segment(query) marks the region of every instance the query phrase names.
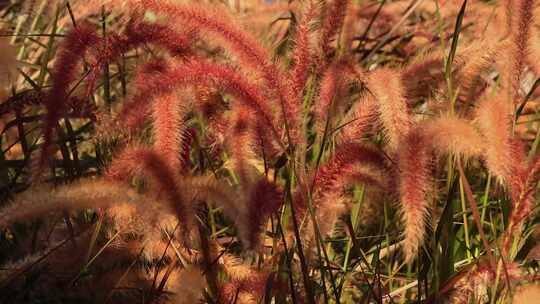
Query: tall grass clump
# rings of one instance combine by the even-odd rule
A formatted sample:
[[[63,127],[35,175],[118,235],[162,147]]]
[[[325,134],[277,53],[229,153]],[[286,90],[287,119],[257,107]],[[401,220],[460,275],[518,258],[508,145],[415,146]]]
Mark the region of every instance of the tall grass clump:
[[[281,0],[195,1],[149,0],[43,1],[13,0],[0,3],[0,266],[0,302],[165,303],[529,303],[538,292],[539,246],[537,195],[540,172],[538,107],[539,93],[538,2],[531,0],[495,1],[417,1]]]

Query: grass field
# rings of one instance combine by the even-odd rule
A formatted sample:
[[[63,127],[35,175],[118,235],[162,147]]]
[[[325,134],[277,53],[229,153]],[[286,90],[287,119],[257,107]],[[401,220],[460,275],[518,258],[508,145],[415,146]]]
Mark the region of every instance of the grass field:
[[[518,303],[540,303],[540,230],[536,195],[540,174],[540,2],[532,0],[273,0],[0,0],[0,303]]]

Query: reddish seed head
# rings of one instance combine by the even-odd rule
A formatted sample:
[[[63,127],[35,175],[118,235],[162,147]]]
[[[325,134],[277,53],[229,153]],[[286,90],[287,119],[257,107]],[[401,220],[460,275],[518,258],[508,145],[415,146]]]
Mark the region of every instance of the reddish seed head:
[[[320,167],[318,171],[314,173],[312,185],[313,201],[314,207],[318,208],[321,203],[327,202],[326,198],[340,197],[343,188],[353,183],[364,183],[373,186],[386,188],[384,178],[382,181],[380,177],[388,172],[385,164],[385,160],[381,152],[375,148],[363,145],[353,142],[347,142],[340,145],[332,158]],[[302,192],[298,191],[294,196],[294,201],[297,214],[299,218],[307,211],[307,202]],[[329,206],[321,206],[322,209]]]
[[[405,137],[399,149],[399,192],[403,224],[405,225],[404,242],[404,247],[405,259],[408,263],[412,262],[417,253],[418,249],[423,243],[425,234],[429,203],[427,197],[431,182],[430,177],[430,170],[431,154],[427,138],[418,130],[414,130]]]
[[[315,102],[314,107],[314,112],[316,120],[316,134],[318,134],[322,137],[325,131],[325,126],[329,123],[328,119],[333,116],[331,112],[333,107],[332,106],[337,93],[339,80],[337,76],[337,65],[331,65],[324,73],[322,79],[321,79],[319,95]]]
[[[309,1],[305,13],[302,17],[302,19],[298,25],[296,30],[295,43],[295,47],[291,55],[292,61],[295,62],[291,72],[292,84],[294,93],[298,98],[297,102],[302,103],[301,97],[308,77],[309,68],[313,62],[313,57],[312,50],[310,46],[310,25],[315,16],[316,8],[314,1]]]
[[[384,134],[387,139],[390,150],[395,151],[398,147],[400,142],[409,132],[412,127],[413,123],[405,97],[405,91],[402,82],[402,76],[400,72],[384,68],[376,70],[369,75],[368,83],[368,87],[374,98],[378,109],[380,120],[384,128]]]
[[[513,29],[513,41],[511,57],[510,86],[510,93],[508,97],[511,98],[511,102],[514,104],[520,104],[522,95],[521,90],[522,74],[525,67],[525,62],[528,54],[529,48],[530,33],[533,19],[534,5],[535,0],[519,0],[517,15],[517,23]]]
[[[70,90],[70,86],[74,81],[77,75],[77,69],[88,47],[95,44],[99,40],[92,26],[84,23],[68,32],[57,52],[55,64],[51,72],[52,88],[47,94],[44,102],[47,112],[44,119],[43,136],[44,141],[41,148],[41,152],[34,173],[37,177],[41,173],[49,159],[54,133],[59,120],[65,111],[69,96]]]
[[[260,244],[259,243],[260,236],[271,214],[277,211],[283,203],[283,195],[280,189],[275,184],[270,182],[263,178],[258,181],[254,186],[247,205],[248,211],[247,225],[248,227],[247,245],[249,249],[253,249]]]
[[[491,172],[504,185],[510,186],[510,182],[517,171],[522,162],[523,156],[520,152],[519,145],[513,138],[512,131],[512,107],[503,96],[499,95],[491,99],[486,98],[480,101],[477,107],[475,115],[475,121],[479,128],[480,132],[483,136],[485,151],[483,156],[486,166]]]
[[[150,177],[158,193],[162,194],[169,203],[171,209],[175,211],[182,227],[184,235],[186,239],[183,241],[188,241],[187,236],[191,229],[193,221],[193,211],[186,200],[185,196],[182,192],[180,187],[181,179],[178,170],[170,167],[162,155],[158,152],[152,149],[143,147],[132,146],[119,153],[113,160],[107,171],[107,177],[114,180],[125,181],[133,177],[139,177],[146,176]]]
[[[172,169],[180,171],[182,167],[181,161],[182,147],[182,137],[184,129],[184,116],[186,115],[188,107],[186,97],[180,94],[172,93],[158,96],[152,104],[153,106],[152,112],[153,120],[154,146],[155,150],[160,152],[167,163]]]
[[[282,110],[281,123],[287,123],[293,144],[298,142],[301,135],[299,133],[299,106],[295,101],[293,91],[283,73],[273,61],[271,56],[267,50],[262,46],[258,40],[235,24],[234,20],[231,18],[224,17],[223,11],[212,10],[205,6],[195,5],[176,5],[168,1],[142,0],[138,4],[144,9],[149,9],[165,15],[174,20],[180,21],[195,27],[218,38],[237,56],[237,60],[245,64],[262,75],[265,81],[266,86],[270,91],[272,97],[278,101],[278,107]]]
[[[334,0],[326,9],[327,11],[324,19],[322,28],[321,33],[321,42],[323,50],[323,54],[325,58],[329,56],[332,50],[330,44],[334,41],[335,37],[341,29],[343,25],[346,14],[349,1],[347,0]]]

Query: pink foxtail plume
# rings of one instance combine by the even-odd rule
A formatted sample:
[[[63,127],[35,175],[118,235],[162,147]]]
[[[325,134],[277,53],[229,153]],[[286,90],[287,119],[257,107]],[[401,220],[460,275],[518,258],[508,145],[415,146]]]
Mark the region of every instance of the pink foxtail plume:
[[[295,40],[295,46],[291,56],[294,63],[291,73],[293,90],[298,99],[297,102],[302,103],[301,97],[307,80],[309,75],[309,70],[313,62],[313,51],[310,45],[310,27],[315,15],[316,10],[314,1],[310,0],[300,22],[297,26]]]
[[[69,31],[57,52],[56,60],[51,72],[52,87],[45,99],[45,105],[47,112],[44,119],[43,134],[43,142],[37,163],[37,167],[34,173],[37,179],[48,162],[50,155],[50,151],[54,138],[54,133],[59,121],[64,113],[69,96],[70,90],[70,86],[75,79],[77,74],[77,68],[88,48],[99,40],[92,26],[88,24],[80,24],[79,26]]]
[[[122,56],[132,50],[144,45],[149,44],[155,45],[164,49],[173,57],[178,58],[183,58],[191,54],[191,47],[196,35],[195,29],[189,27],[182,31],[178,31],[169,26],[144,22],[139,20],[141,18],[134,15],[134,20],[129,23],[124,34],[120,35],[109,32],[107,37],[101,39],[92,51],[92,55],[90,59],[90,73],[88,77],[88,90],[87,94],[91,94],[94,88],[96,82],[100,76],[104,66],[117,60]]]
[[[182,137],[184,129],[184,117],[186,114],[188,106],[184,96],[173,93],[158,96],[153,103],[153,116],[154,146],[156,151],[160,151],[167,164],[174,170],[179,170],[183,167],[181,161],[182,149]]]
[[[522,95],[521,90],[522,75],[525,65],[527,56],[528,58],[530,34],[534,16],[535,0],[517,0],[518,4],[517,16],[516,22],[512,29],[513,33],[512,38],[513,42],[512,46],[510,74],[510,90],[509,97],[514,105],[520,103]]]
[[[185,242],[189,243],[189,233],[193,225],[194,216],[192,206],[187,205],[186,196],[181,190],[181,177],[178,170],[173,170],[167,163],[163,156],[153,149],[135,146],[127,148],[116,156],[109,167],[107,173],[107,178],[119,181],[126,181],[133,177],[139,177],[146,176],[150,177],[158,193],[163,196],[169,204],[169,208],[175,211],[181,226]]]
[[[211,10],[207,6],[197,5],[178,5],[168,1],[146,0],[141,0],[137,2],[139,7],[144,10],[152,10],[159,14],[165,15],[173,21],[178,21],[196,27],[201,31],[214,35],[222,40],[231,52],[235,54],[237,59],[261,74],[265,80],[266,85],[278,101],[277,106],[282,110],[281,122],[288,125],[289,134],[291,135],[292,144],[297,143],[300,137],[299,130],[299,106],[294,100],[294,94],[286,79],[284,74],[273,61],[271,56],[267,50],[263,47],[259,41],[246,31],[241,29],[230,17],[224,17],[223,11]]]
[[[144,80],[148,87],[149,94],[164,93],[186,86],[200,85],[202,83],[209,83],[214,85],[231,95],[243,106],[247,107],[254,111],[258,119],[266,124],[270,138],[279,142],[280,138],[278,133],[274,126],[276,125],[272,108],[258,86],[253,85],[239,73],[224,65],[196,60],[192,60],[183,64],[172,67],[169,71],[155,75],[150,75]]]
[[[248,213],[247,223],[248,229],[248,235],[246,236],[247,248],[252,249],[259,245],[259,241],[261,234],[265,229],[265,225],[268,221],[271,214],[277,211],[283,203],[283,194],[276,184],[269,182],[266,178],[262,178],[254,185],[249,199],[247,203]]]
[[[399,158],[398,162],[399,172],[399,194],[400,198],[402,219],[405,226],[404,241],[403,247],[405,256],[405,261],[411,263],[416,255],[419,248],[424,242],[427,220],[429,212],[428,192],[431,184],[430,173],[431,152],[425,135],[419,130],[415,129],[406,136],[399,148],[398,152]]]
[[[376,101],[378,109],[380,120],[384,129],[384,134],[388,142],[388,146],[391,151],[395,151],[398,147],[401,140],[408,134],[412,127],[413,123],[405,96],[405,92],[402,80],[402,76],[399,72],[385,68],[376,70],[369,75],[368,84],[368,88]]]
[[[330,44],[334,41],[335,37],[339,32],[343,26],[349,2],[349,0],[333,0],[326,9],[327,11],[323,23],[321,33],[321,41],[323,52],[324,57],[327,58],[331,54],[332,50]]]

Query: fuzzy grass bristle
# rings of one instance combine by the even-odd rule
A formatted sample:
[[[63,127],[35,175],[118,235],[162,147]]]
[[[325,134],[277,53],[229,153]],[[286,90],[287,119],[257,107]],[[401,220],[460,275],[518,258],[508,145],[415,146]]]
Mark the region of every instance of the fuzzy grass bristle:
[[[402,81],[402,76],[398,71],[383,68],[370,73],[367,85],[374,98],[378,108],[379,118],[385,131],[385,136],[387,140],[390,150],[397,150],[400,141],[409,133],[413,123],[410,116],[410,112],[405,97],[405,92]]]
[[[325,7],[325,15],[322,27],[321,34],[321,43],[323,51],[323,56],[328,57],[331,51],[331,47],[330,45],[334,40],[339,31],[343,25],[349,3],[349,0],[334,0],[329,3],[326,3],[327,7]]]
[[[165,14],[173,20],[179,20],[212,34],[221,39],[237,56],[237,60],[249,66],[254,70],[260,73],[265,80],[267,86],[277,98],[283,115],[281,119],[287,124],[290,124],[290,132],[296,132],[298,125],[297,117],[299,112],[299,106],[294,100],[293,92],[287,82],[283,73],[278,66],[274,63],[266,49],[252,36],[236,25],[232,18],[223,17],[223,14],[199,5],[177,5],[164,1],[142,0],[138,3],[142,8],[152,10],[158,13]],[[299,135],[295,134],[292,139],[297,140]]]
[[[522,157],[516,153],[516,145],[511,134],[512,124],[511,118],[512,116],[512,105],[507,102],[503,97],[499,96],[491,99],[486,98],[479,102],[476,109],[475,120],[484,139],[485,145],[485,160],[486,166],[498,179],[503,184],[507,184],[516,172],[516,167],[521,165],[519,159]]]
[[[254,134],[253,117],[249,110],[242,108],[235,112],[231,123],[233,124],[230,130],[226,135],[228,149],[231,153],[231,159],[235,174],[238,174],[239,183],[242,185],[249,185],[254,179],[253,169],[251,166],[251,159],[253,159],[253,150],[255,137]]]
[[[323,134],[325,131],[325,126],[329,124],[328,118],[333,116],[331,112],[333,109],[332,105],[336,96],[340,80],[337,75],[337,68],[335,65],[331,65],[323,74],[320,85],[319,95],[314,105],[315,112],[316,130],[316,134]]]
[[[13,202],[2,208],[0,212],[0,227],[5,227],[16,222],[32,220],[34,218],[43,216],[51,212],[63,210],[78,210],[96,208],[106,208],[118,203],[130,202],[128,203],[146,204],[145,199],[148,199],[128,187],[112,182],[104,180],[82,180],[76,183],[66,185],[53,189],[42,185],[27,191],[20,195],[16,196]]]
[[[283,203],[283,194],[281,189],[275,184],[270,182],[263,178],[256,182],[252,189],[251,194],[247,202],[246,207],[248,210],[247,217],[246,230],[248,234],[245,241],[247,249],[254,249],[260,244],[260,235],[264,230],[267,222],[272,214],[278,211]]]
[[[323,165],[320,168],[315,174],[313,186],[316,192],[325,193],[328,191],[332,191],[333,188],[340,184],[334,182],[343,176],[347,169],[355,166],[355,164],[362,164],[380,169],[385,169],[385,158],[377,149],[357,143],[350,142],[348,143],[342,144],[339,150],[335,152],[334,156]]]
[[[134,177],[150,177],[156,188],[157,192],[163,195],[165,200],[169,203],[169,208],[175,212],[182,226],[182,231],[186,236],[192,229],[194,213],[193,206],[186,199],[186,195],[181,189],[182,180],[180,176],[180,168],[172,168],[167,164],[167,160],[163,156],[153,149],[135,146],[126,149],[117,155],[112,163],[108,168],[107,177],[113,180],[126,181]]]
[[[306,5],[303,16],[296,29],[295,44],[291,57],[294,63],[293,70],[289,73],[291,74],[293,90],[299,100],[296,102],[301,102],[301,97],[309,75],[309,70],[313,62],[313,49],[310,44],[311,24],[315,16],[316,10],[316,6],[315,2],[310,0]]]
[[[154,143],[154,148],[162,153],[165,162],[175,170],[182,168],[181,158],[182,152],[182,139],[184,128],[184,118],[189,107],[185,104],[188,97],[172,93],[157,97],[153,104],[152,117],[153,115]]]
[[[377,120],[378,114],[374,98],[369,94],[363,94],[350,111],[350,114],[345,117],[343,126],[340,134],[342,142],[354,141],[358,140],[367,135],[366,133],[370,130]]]
[[[426,137],[431,139],[430,141],[434,148],[440,153],[451,153],[468,158],[477,157],[482,157],[484,151],[483,146],[484,140],[476,128],[468,121],[457,117],[447,116],[443,117],[439,117],[428,122],[423,126],[425,135]]]
[[[201,82],[216,85],[238,99],[244,105],[254,110],[258,117],[267,124],[274,136],[277,136],[277,132],[274,128],[275,123],[274,114],[271,109],[272,105],[268,100],[266,95],[262,92],[260,88],[252,84],[244,77],[234,70],[226,66],[218,64],[204,62],[199,60],[193,60],[184,64],[176,66],[168,71],[159,75],[154,75],[150,78],[145,79],[147,83],[153,84],[152,90],[156,92],[165,92],[173,90],[182,86],[192,86]]]
[[[415,258],[420,247],[424,242],[429,214],[429,208],[428,193],[431,181],[430,176],[431,153],[428,148],[427,138],[418,130],[413,130],[404,140],[399,152],[399,195],[402,220],[405,227],[403,248],[406,262],[411,263]]]
[[[539,250],[537,198],[540,179],[539,66],[539,5],[533,0],[469,1],[227,0],[118,0],[64,1],[0,0],[0,149],[0,303],[41,302],[163,303],[403,303],[422,302],[510,303],[520,286],[533,283]]]
[[[82,57],[89,47],[94,44],[99,40],[92,26],[88,24],[81,24],[76,28],[72,29],[65,38],[58,51],[57,58],[51,74],[52,86],[44,102],[47,112],[44,119],[43,138],[40,155],[35,168],[35,175],[40,175],[49,160],[50,147],[53,143],[54,133],[56,129],[58,121],[61,117],[69,95],[70,86],[74,81],[76,77],[77,68],[81,62]]]
[[[518,104],[521,97],[523,96],[521,92],[521,85],[522,75],[529,52],[529,43],[534,15],[535,0],[519,0],[517,4],[517,19],[513,25],[512,40],[513,42],[511,52],[511,65],[509,78],[510,84],[509,89],[511,90],[508,95],[513,104]]]

